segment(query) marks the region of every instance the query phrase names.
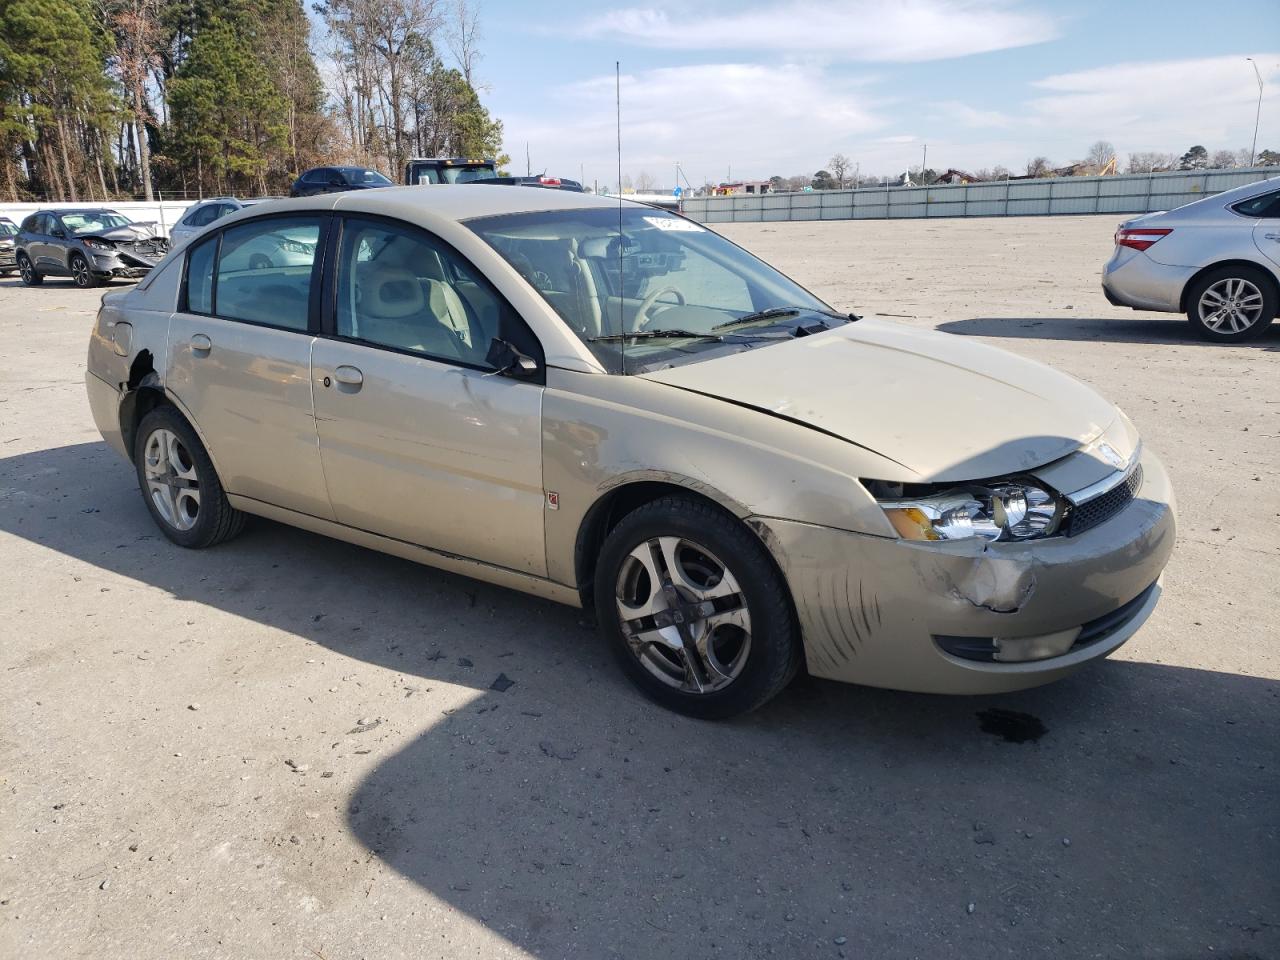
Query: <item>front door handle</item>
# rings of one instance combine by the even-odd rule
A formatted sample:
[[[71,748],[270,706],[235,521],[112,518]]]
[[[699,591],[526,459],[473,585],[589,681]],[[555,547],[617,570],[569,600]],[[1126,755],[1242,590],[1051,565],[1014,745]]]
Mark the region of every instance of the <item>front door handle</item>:
[[[195,334],[190,338],[190,342],[193,352],[201,354],[206,354],[211,350],[212,342],[208,336],[203,334]]]
[[[363,376],[361,370],[353,366],[347,365],[338,365],[334,372],[334,377],[339,384],[350,388],[359,389],[363,382]]]
[[[1265,234],[1263,238],[1275,241],[1280,241],[1280,234],[1274,233],[1269,233]]]

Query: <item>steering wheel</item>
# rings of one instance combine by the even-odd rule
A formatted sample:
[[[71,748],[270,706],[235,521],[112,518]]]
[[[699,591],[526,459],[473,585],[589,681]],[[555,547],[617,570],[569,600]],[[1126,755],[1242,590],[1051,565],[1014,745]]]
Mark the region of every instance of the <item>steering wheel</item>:
[[[674,287],[664,287],[646,296],[638,308],[635,315],[635,328],[637,332],[644,330],[650,322],[649,312],[662,297],[668,294],[674,294],[677,304],[668,304],[665,306],[683,305],[687,304],[682,293]]]

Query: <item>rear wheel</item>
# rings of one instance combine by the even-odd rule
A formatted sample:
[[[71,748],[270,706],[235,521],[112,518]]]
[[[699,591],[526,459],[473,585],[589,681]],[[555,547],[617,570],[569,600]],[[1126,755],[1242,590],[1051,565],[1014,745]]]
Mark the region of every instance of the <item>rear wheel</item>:
[[[709,719],[728,718],[759,707],[785,688],[800,664],[800,642],[784,582],[764,547],[737,519],[708,504],[684,497],[669,497],[642,506],[624,518],[606,539],[597,565],[595,591],[598,622],[626,674],[651,698],[678,712]]]
[[[243,528],[245,515],[231,507],[208,455],[194,430],[173,407],[161,406],[147,414],[138,427],[134,457],[140,489],[153,518],[167,538],[181,546],[191,548],[209,547],[236,536]]]
[[[1277,313],[1277,292],[1275,283],[1261,270],[1243,265],[1219,268],[1204,275],[1187,291],[1188,318],[1199,336],[1207,340],[1218,342],[1238,342],[1262,335]]]
[[[87,259],[79,253],[75,253],[70,256],[69,264],[74,282],[77,287],[85,289],[98,285],[98,279],[93,273]]]
[[[25,253],[20,253],[17,258],[18,270],[23,284],[27,286],[37,286],[43,283],[44,277],[36,271],[33,264],[29,258]]]
[[[271,259],[265,255],[261,254],[255,254],[251,256],[248,264],[249,268],[253,270],[267,269],[272,267],[273,263]]]

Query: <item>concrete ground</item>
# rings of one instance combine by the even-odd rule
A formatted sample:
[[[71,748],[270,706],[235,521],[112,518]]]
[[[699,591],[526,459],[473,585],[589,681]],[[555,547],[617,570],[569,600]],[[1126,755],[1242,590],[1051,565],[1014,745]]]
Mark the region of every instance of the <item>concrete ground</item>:
[[[724,231],[845,308],[890,314],[1052,363],[1121,403],[1171,469],[1181,507],[1180,541],[1167,572],[1165,597],[1150,623],[1114,657],[1051,687],[998,698],[947,699],[799,680],[772,706],[731,724],[694,723],[646,703],[615,670],[580,613],[263,521],[218,550],[185,553],[161,538],[145,511],[129,467],[104,448],[92,425],[81,385],[87,334],[98,296],[53,280],[39,290],[0,280],[0,956],[39,958],[503,958],[1010,957],[1270,958],[1280,956],[1280,636],[1275,607],[1280,565],[1280,324],[1261,342],[1226,349],[1189,340],[1186,321],[1109,308],[1097,287],[1115,218],[732,225]],[[1027,737],[982,717],[992,707],[1024,714]]]

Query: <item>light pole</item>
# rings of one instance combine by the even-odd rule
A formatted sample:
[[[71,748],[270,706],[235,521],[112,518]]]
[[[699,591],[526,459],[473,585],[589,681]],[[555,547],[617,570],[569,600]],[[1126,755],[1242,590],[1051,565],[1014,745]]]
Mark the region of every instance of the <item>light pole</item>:
[[[923,150],[921,174],[920,180],[923,185],[925,176],[925,171],[927,168],[927,144],[923,144]]]
[[[1256,159],[1256,150],[1257,136],[1260,118],[1260,111],[1263,95],[1263,90],[1264,84],[1256,63],[1252,57],[1245,58],[1252,64],[1255,71],[1259,92],[1258,101],[1255,116],[1255,127],[1252,144],[1250,166],[1252,167]]]

